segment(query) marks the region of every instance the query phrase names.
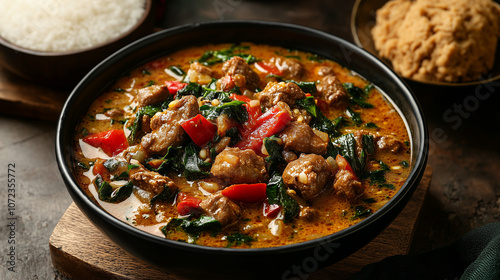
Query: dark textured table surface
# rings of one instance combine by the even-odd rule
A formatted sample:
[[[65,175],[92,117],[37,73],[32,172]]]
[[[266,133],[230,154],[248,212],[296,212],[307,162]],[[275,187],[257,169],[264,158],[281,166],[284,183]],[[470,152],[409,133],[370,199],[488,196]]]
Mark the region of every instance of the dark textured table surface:
[[[416,254],[448,244],[469,230],[500,219],[500,112],[499,108],[500,81],[489,84],[462,88],[441,88],[409,83],[422,107],[429,127],[430,137],[429,163],[433,169],[433,177],[426,201],[416,231],[411,253]],[[2,256],[0,279],[49,279],[60,278],[52,268],[48,244],[49,237],[57,222],[71,202],[55,165],[54,147],[55,123],[4,115],[0,113],[0,218],[2,222],[0,229],[0,245]],[[256,19],[295,23],[319,29],[351,41],[350,16],[353,1],[260,1],[218,0],[197,2],[176,0],[167,2],[162,22],[157,23],[161,28],[193,22],[241,19]],[[15,175],[15,208],[12,216],[8,210],[8,179]],[[9,271],[9,242],[15,238],[15,272]],[[15,230],[9,229],[9,217],[15,217]],[[14,238],[8,238],[13,232]]]

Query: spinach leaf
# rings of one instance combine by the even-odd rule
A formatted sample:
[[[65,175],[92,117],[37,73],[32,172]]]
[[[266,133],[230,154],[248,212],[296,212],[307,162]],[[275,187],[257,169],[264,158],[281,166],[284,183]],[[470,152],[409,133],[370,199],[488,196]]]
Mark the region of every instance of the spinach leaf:
[[[363,206],[356,206],[355,208],[355,212],[353,216],[352,215],[351,220],[355,220],[354,219],[366,217],[372,214],[372,210]]]
[[[347,108],[347,113],[351,119],[353,123],[357,126],[360,126],[363,122],[361,118],[361,116],[359,112],[356,112],[350,108]]]
[[[350,96],[350,99],[351,103],[356,104],[363,108],[373,108],[372,104],[366,102],[366,100],[367,94],[360,88],[351,83],[343,83],[343,87],[345,88],[347,92]]]
[[[113,158],[111,159],[106,160],[103,164],[106,169],[111,172],[116,170],[118,167],[120,163],[119,161]]]
[[[286,189],[287,189],[280,174],[273,174],[267,185],[267,190],[266,190],[268,198],[270,204],[278,204],[283,208],[284,212],[284,222],[289,222],[296,218],[299,214],[300,208],[297,202],[291,197],[287,194]]]
[[[235,100],[223,103],[222,101],[220,105],[214,106],[208,104],[200,106],[200,111],[204,117],[211,120],[215,120],[219,115],[223,114],[227,114],[231,118],[235,120],[240,123],[245,123],[248,119],[248,114],[244,106],[241,106],[246,102]]]
[[[290,82],[294,83],[300,87],[303,92],[312,94],[313,95],[315,94],[317,90],[316,86],[316,82],[299,82],[292,80],[287,80],[284,82]]]
[[[370,179],[370,184],[373,185],[377,185],[380,187],[384,188],[395,189],[394,185],[386,183],[385,174],[390,171],[390,169],[388,165],[381,161],[379,161],[381,168],[377,170],[370,171],[368,174],[368,178]]]
[[[359,157],[357,155],[357,145],[356,140],[354,134],[351,133],[340,136],[332,141],[333,147],[333,151],[330,155],[334,157],[338,154],[342,155],[349,163],[358,177],[361,178],[365,177],[366,167],[367,155],[373,154],[374,150],[373,137],[370,135],[363,135],[362,141],[363,145],[362,150]]]
[[[169,171],[173,170],[181,174],[184,168],[183,163],[179,160],[182,156],[184,152],[183,148],[180,146],[174,147],[170,146],[167,150],[166,154],[160,159],[163,161],[157,168],[154,168],[147,163],[144,166],[148,169],[159,173],[166,176]],[[152,158],[145,161],[149,162]]]
[[[136,113],[135,118],[133,124],[128,127],[130,133],[127,139],[130,145],[131,145],[135,142],[139,135],[138,135],[141,128],[143,116],[147,116],[152,117],[157,113],[167,109],[169,104],[172,100],[172,96],[169,94],[169,98],[163,102],[147,106],[141,107]]]
[[[365,94],[365,95],[369,95],[369,93],[376,87],[372,84],[367,84],[363,89],[363,90]]]
[[[280,144],[278,144],[278,136],[272,136],[270,137],[264,138],[263,143],[269,155],[266,159],[266,161],[268,164],[268,171],[270,175],[277,174],[282,174],[286,163],[282,155],[282,148]]]
[[[179,76],[185,76],[186,74],[186,72],[179,67],[177,66],[170,66],[169,69],[175,74]]]
[[[176,188],[170,187],[166,185],[165,185],[162,191],[163,192],[161,192],[153,197],[150,202],[150,205],[153,206],[157,203],[162,202],[172,202],[175,198],[176,194],[177,196],[178,191]]]
[[[184,166],[184,170],[183,174],[188,180],[192,180],[197,179],[208,177],[210,173],[208,169],[211,167],[211,163],[208,163],[199,158],[199,154],[200,148],[191,142],[185,147],[184,152],[182,159]]]
[[[256,239],[246,234],[242,234],[238,232],[235,233],[231,235],[225,237],[228,242],[227,247],[239,246],[240,245],[245,244],[250,246],[252,241],[253,242]]]
[[[170,220],[167,225],[161,228],[161,230],[166,237],[173,232],[181,230],[188,234],[191,238],[196,239],[204,232],[208,232],[214,234],[218,233],[221,229],[221,225],[219,221],[212,217],[203,215],[196,219],[182,218],[175,218]]]
[[[313,97],[311,96],[302,99],[297,100],[295,103],[304,109],[312,116],[312,120],[309,124],[311,127],[323,132],[327,133],[331,138],[336,137],[340,135],[335,124],[325,116],[323,114],[316,104]]]
[[[114,190],[113,187],[99,175],[97,175],[94,181],[94,183],[98,191],[98,195],[100,200],[110,203],[119,203],[123,201],[128,198],[131,194],[134,186],[132,182],[128,182],[128,183]]]
[[[205,91],[203,97],[203,98],[208,100],[212,100],[216,99],[223,103],[232,101],[229,96],[230,94],[227,92],[220,91],[208,89],[205,89]]]
[[[249,54],[244,53],[241,51],[249,49],[249,47],[243,46],[234,45],[229,48],[221,50],[213,51],[208,51],[203,54],[197,61],[205,65],[212,65],[230,60],[233,56],[238,56],[242,58],[249,64],[257,61],[257,58]]]
[[[198,98],[198,97],[202,96],[204,91],[201,85],[197,84],[199,83],[190,82],[183,88],[177,91],[176,98],[176,99],[180,99],[184,96],[191,95],[193,95]]]
[[[372,122],[369,122],[364,125],[366,128],[370,128],[375,129],[379,127],[374,123]]]

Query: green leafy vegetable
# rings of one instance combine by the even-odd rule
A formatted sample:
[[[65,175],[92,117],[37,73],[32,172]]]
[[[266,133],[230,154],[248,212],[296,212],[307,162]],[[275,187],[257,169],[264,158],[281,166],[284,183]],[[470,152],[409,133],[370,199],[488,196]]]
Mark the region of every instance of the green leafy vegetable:
[[[242,234],[238,232],[237,232],[233,234],[226,237],[226,238],[228,242],[227,247],[239,246],[240,245],[245,244],[250,246],[252,241],[253,242],[256,239],[246,234]]]
[[[120,164],[120,161],[117,160],[113,158],[106,160],[103,164],[106,169],[111,172],[116,170]]]
[[[377,201],[373,198],[367,198],[362,200],[364,201],[362,202],[365,202],[371,204],[376,202]]]
[[[170,66],[169,69],[175,74],[179,76],[182,76],[186,75],[185,71],[184,71],[180,68],[176,66]]]
[[[264,138],[263,143],[269,155],[266,159],[266,161],[268,164],[268,168],[269,174],[282,174],[284,169],[284,165],[286,165],[286,161],[284,159],[282,155],[282,148],[278,141],[279,138],[275,136]]]
[[[366,167],[367,155],[373,154],[374,150],[373,137],[369,135],[363,135],[362,143],[363,143],[362,150],[358,158],[357,151],[357,145],[356,140],[354,134],[351,133],[340,136],[332,141],[333,147],[333,151],[330,155],[334,157],[338,154],[342,155],[349,163],[358,177],[363,178],[366,171]]]
[[[316,82],[299,82],[292,80],[287,80],[284,82],[290,82],[294,83],[300,87],[305,93],[310,93],[314,95],[315,94],[317,90],[316,86]]]
[[[377,170],[370,171],[368,174],[368,178],[370,179],[370,184],[373,185],[377,185],[382,188],[384,188],[395,189],[394,185],[386,183],[385,174],[390,171],[390,169],[388,165],[381,161],[379,161],[381,168]]]
[[[343,86],[346,90],[350,96],[350,102],[358,105],[363,108],[373,108],[372,104],[366,102],[366,100],[367,94],[360,88],[353,85],[355,84],[349,83],[344,83]]]
[[[192,142],[186,146],[184,152],[182,159],[184,166],[184,170],[183,174],[188,180],[192,180],[197,179],[208,177],[210,175],[209,168],[211,167],[211,163],[205,161],[198,157],[200,149]]]
[[[98,174],[95,179],[94,183],[98,191],[98,195],[100,200],[110,203],[118,203],[123,201],[128,198],[131,194],[134,186],[132,182],[128,182],[128,183],[116,189],[112,189],[114,188]]]
[[[307,57],[307,59],[311,61],[319,62],[323,62],[324,60],[324,58],[316,54],[314,54]]]
[[[355,220],[354,219],[366,217],[372,214],[372,210],[363,206],[356,206],[355,208],[355,212],[353,216],[352,215],[351,220]]]
[[[267,191],[268,200],[270,204],[278,204],[283,208],[284,212],[284,222],[289,222],[296,218],[299,214],[300,208],[297,202],[291,197],[287,194],[285,185],[280,174],[274,174],[271,178],[268,183],[266,193]]]
[[[340,135],[335,124],[325,116],[323,114],[316,104],[313,97],[311,96],[296,101],[296,104],[300,106],[306,110],[312,116],[312,120],[309,124],[311,127],[323,132],[327,133],[331,138],[336,137]]]
[[[366,85],[363,89],[363,90],[365,94],[365,95],[369,95],[369,93],[376,87],[372,84],[370,84]]]
[[[347,112],[352,121],[356,126],[360,126],[363,122],[361,118],[361,116],[359,112],[356,112],[350,108],[347,108]]]
[[[184,231],[188,235],[195,240],[204,232],[208,232],[214,234],[218,233],[221,229],[221,225],[219,221],[212,217],[203,215],[196,219],[182,218],[175,218],[171,220],[167,225],[161,228],[161,230],[166,237],[173,232],[180,230]]]
[[[374,123],[372,122],[369,122],[365,124],[365,127],[368,128],[372,128],[374,129],[379,127]]]
[[[208,51],[202,55],[197,61],[205,65],[211,65],[227,61],[228,60],[235,56],[238,56],[244,59],[248,64],[253,63],[258,60],[252,55],[241,52],[250,48],[246,46],[233,45],[230,48],[221,50],[213,51]]]
[[[134,144],[139,135],[139,131],[141,130],[142,120],[143,116],[147,116],[152,117],[157,113],[167,109],[169,103],[173,100],[170,94],[169,98],[163,102],[147,106],[141,107],[136,113],[134,121],[128,128],[131,131],[127,139],[130,145]]]
[[[197,83],[191,82],[181,89],[177,91],[176,95],[176,99],[180,99],[184,96],[191,95],[193,95],[198,98],[199,97],[203,95],[204,91],[201,85],[200,85]]]
[[[150,202],[151,207],[157,203],[164,202],[172,202],[176,196],[178,192],[179,191],[175,188],[172,188],[168,186],[164,186],[163,191],[153,197]]]
[[[248,119],[248,114],[245,107],[241,106],[246,102],[235,100],[233,100],[228,102],[222,103],[216,106],[208,105],[208,104],[200,106],[200,111],[204,117],[211,120],[215,120],[219,115],[223,114],[227,114],[231,118],[235,120],[240,123],[245,123]]]

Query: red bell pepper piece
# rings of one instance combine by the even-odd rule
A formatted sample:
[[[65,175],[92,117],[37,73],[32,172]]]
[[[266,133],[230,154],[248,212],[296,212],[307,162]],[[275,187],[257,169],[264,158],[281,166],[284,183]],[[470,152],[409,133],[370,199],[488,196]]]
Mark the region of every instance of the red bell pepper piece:
[[[266,199],[263,204],[263,215],[270,218],[274,218],[278,215],[281,210],[281,206],[277,204],[269,204],[269,201]]]
[[[188,84],[186,83],[182,83],[178,81],[165,81],[165,85],[166,84],[170,94],[175,95],[177,92],[178,91],[183,88]]]
[[[159,168],[164,161],[163,159],[153,159],[147,162],[151,167],[156,169]]]
[[[262,201],[266,199],[267,195],[266,191],[267,185],[266,183],[257,183],[253,184],[238,184],[232,185],[228,187],[221,191],[222,194],[232,200],[237,202],[250,203],[257,203]]]
[[[233,94],[230,94],[229,98],[230,98],[234,100],[242,101],[248,103],[252,100],[248,97],[243,95],[240,95],[232,93]]]
[[[340,169],[343,169],[353,174],[354,178],[359,181],[359,180],[354,171],[349,163],[342,155],[338,154],[335,159]]]
[[[215,134],[217,131],[217,127],[200,114],[199,114],[194,117],[182,123],[181,126],[190,137],[196,145],[201,146],[214,138]]]
[[[199,204],[201,203],[201,199],[191,196],[189,196],[184,193],[179,193],[177,197],[178,201],[177,206],[177,210],[179,214],[183,216],[192,214],[198,212],[200,209]]]
[[[283,71],[282,71],[275,65],[270,63],[262,62],[256,62],[255,65],[258,69],[270,74],[281,76],[283,75]]]
[[[281,131],[291,120],[291,116],[285,111],[281,110],[278,106],[274,106],[266,112],[257,118],[247,125],[243,126],[240,132],[242,136],[243,140],[239,142],[236,146],[241,149],[253,149],[256,153],[260,153],[262,145],[264,138],[269,137]]]
[[[116,130],[111,130],[98,133],[86,136],[82,140],[86,143],[92,146],[97,148],[101,148],[104,153],[109,156],[115,156],[128,147],[128,143],[123,130],[114,129]]]

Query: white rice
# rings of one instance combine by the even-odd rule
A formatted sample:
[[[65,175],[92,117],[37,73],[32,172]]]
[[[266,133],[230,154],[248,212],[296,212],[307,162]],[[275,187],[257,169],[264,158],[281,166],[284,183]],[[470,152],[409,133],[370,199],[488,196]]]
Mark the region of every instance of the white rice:
[[[0,36],[13,44],[36,51],[55,52],[75,51],[92,47],[104,43],[120,36],[132,28],[138,21],[144,13],[145,0],[0,0]]]

